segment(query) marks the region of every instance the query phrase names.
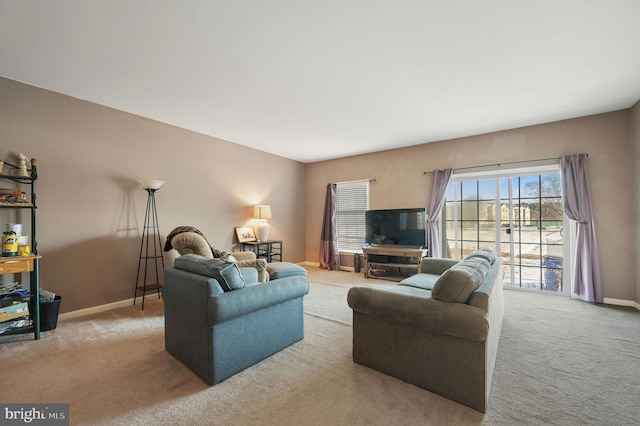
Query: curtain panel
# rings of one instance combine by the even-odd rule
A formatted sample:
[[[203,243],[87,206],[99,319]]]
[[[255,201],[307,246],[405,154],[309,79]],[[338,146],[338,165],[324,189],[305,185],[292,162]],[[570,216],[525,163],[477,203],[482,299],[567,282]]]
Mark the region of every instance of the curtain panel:
[[[573,279],[573,292],[585,301],[602,303],[603,301],[601,273],[591,199],[588,177],[587,154],[565,155],[560,158],[561,179],[562,183],[564,209],[567,216],[578,223],[575,259],[575,269]]]
[[[427,220],[427,239],[428,257],[440,257],[440,244],[437,226],[437,222],[440,216],[445,200],[446,191],[450,181],[453,169],[436,170],[433,173],[433,179],[431,195],[431,199],[429,207],[429,214]]]
[[[327,185],[321,238],[320,249],[320,268],[331,270],[339,270],[339,257],[337,239],[336,208],[337,203],[336,196],[336,184],[331,183]]]

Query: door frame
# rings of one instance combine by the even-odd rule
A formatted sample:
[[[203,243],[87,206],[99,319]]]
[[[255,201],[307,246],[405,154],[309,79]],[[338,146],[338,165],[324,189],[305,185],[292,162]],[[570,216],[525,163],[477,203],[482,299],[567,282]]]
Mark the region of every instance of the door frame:
[[[495,180],[495,201],[497,209],[503,196],[500,192],[500,179],[509,177],[509,192],[508,196],[510,205],[509,214],[509,221],[513,226],[513,192],[511,186],[513,177],[539,175],[554,173],[560,173],[559,164],[552,164],[527,167],[523,167],[501,170],[501,169],[473,171],[467,171],[460,173],[453,172],[450,183],[468,181]],[[543,291],[547,294],[571,296],[572,276],[573,267],[575,263],[572,255],[575,251],[576,224],[563,213],[563,247],[562,251],[563,261],[562,267],[563,275],[563,284],[561,292]],[[439,225],[441,239],[442,253],[448,253],[448,246],[446,240],[446,225],[445,220],[447,214],[440,214]],[[495,240],[496,250],[500,250],[502,241],[501,230],[501,218],[496,211]],[[520,288],[507,284],[504,288],[521,291],[540,292],[544,290]],[[511,274],[512,278],[514,265],[513,238],[510,238]],[[443,209],[447,208],[445,201]],[[458,255],[456,251],[454,258]]]

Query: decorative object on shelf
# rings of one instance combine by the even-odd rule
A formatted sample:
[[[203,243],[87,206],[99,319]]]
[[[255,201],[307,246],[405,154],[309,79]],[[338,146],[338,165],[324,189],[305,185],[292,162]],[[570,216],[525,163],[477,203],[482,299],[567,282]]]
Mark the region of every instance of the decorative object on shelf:
[[[17,234],[13,231],[8,231],[3,233],[2,257],[9,257],[18,256],[19,250],[18,238]]]
[[[17,153],[18,158],[19,162],[18,172],[18,176],[25,177],[29,177],[29,172],[27,168],[27,163],[28,159],[25,155],[21,153]]]
[[[271,209],[270,205],[259,205],[254,207],[254,218],[258,219],[260,222],[257,226],[257,241],[267,241],[269,232],[269,226],[266,220],[271,218]]]
[[[235,229],[239,244],[240,243],[242,243],[256,241],[256,238],[253,227],[236,227]]]
[[[136,303],[136,299],[139,292],[142,292],[142,310],[144,310],[145,296],[147,292],[156,290],[159,298],[161,297],[160,290],[162,286],[160,279],[164,270],[164,263],[157,216],[157,211],[155,199],[155,193],[165,182],[161,180],[147,179],[142,179],[138,181],[142,188],[148,193],[146,210],[141,244],[134,296],[134,306]],[[155,276],[155,281],[148,284],[148,278],[152,280]]]

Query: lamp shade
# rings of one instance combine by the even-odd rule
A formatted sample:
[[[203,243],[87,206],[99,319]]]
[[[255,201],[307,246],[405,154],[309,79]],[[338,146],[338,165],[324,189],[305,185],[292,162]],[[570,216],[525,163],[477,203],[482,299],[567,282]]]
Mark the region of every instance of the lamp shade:
[[[271,219],[271,209],[270,205],[257,205],[259,206],[254,206],[254,218],[261,219]]]
[[[165,182],[161,180],[151,179],[142,179],[138,180],[138,182],[144,190],[145,189],[149,189],[158,190]]]

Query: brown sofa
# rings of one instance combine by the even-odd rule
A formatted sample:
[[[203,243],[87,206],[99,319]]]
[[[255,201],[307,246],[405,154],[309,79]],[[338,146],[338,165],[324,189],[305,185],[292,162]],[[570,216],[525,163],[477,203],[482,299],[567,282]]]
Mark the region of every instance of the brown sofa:
[[[348,303],[353,311],[353,361],[372,368],[485,413],[489,395],[504,311],[502,279],[503,275],[501,259],[490,249],[482,248],[461,261],[429,258],[423,259],[417,274],[390,288],[354,287],[348,292]]]

